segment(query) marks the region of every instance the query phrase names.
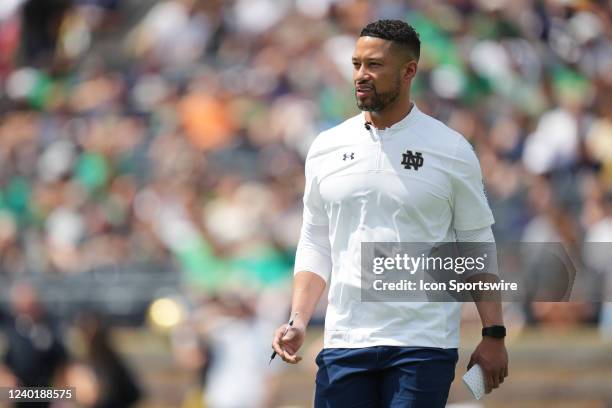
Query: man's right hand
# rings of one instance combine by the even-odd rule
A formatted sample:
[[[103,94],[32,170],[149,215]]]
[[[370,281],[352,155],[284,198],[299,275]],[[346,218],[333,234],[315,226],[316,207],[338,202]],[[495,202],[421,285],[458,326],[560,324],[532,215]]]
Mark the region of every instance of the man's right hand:
[[[288,326],[288,324],[284,324],[275,331],[272,347],[281,358],[286,362],[292,364],[296,364],[303,359],[296,354],[302,345],[305,337],[305,328],[298,324],[294,324],[293,326]]]

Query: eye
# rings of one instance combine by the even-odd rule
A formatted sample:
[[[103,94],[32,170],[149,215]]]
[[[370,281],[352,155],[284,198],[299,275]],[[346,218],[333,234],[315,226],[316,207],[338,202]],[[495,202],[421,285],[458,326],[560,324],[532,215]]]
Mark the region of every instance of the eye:
[[[357,62],[353,62],[353,67],[356,69],[358,69],[360,65],[361,64]]]

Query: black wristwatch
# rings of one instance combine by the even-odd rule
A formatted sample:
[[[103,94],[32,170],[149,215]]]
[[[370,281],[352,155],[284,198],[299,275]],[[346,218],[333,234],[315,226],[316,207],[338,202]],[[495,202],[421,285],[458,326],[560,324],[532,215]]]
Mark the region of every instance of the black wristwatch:
[[[485,337],[485,336],[500,339],[504,338],[506,335],[506,330],[505,326],[497,325],[492,326],[486,327],[482,329],[482,336]]]

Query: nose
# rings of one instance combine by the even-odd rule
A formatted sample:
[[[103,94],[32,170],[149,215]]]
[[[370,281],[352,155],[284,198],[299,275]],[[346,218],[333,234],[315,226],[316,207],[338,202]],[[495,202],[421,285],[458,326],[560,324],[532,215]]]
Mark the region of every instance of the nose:
[[[370,72],[366,69],[365,64],[361,64],[359,68],[354,70],[354,77],[355,81],[357,84],[371,80]]]

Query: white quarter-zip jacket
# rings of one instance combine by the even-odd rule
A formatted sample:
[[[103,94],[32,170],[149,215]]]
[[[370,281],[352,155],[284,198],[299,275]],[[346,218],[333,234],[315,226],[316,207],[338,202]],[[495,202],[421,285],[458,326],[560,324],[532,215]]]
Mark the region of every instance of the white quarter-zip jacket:
[[[459,346],[460,303],[447,302],[361,302],[361,242],[454,242],[457,238],[457,232],[487,228],[494,222],[484,191],[480,167],[473,149],[463,136],[437,120],[421,112],[415,104],[407,116],[389,128],[380,130],[371,125],[369,130],[365,128],[366,116],[362,113],[320,134],[310,147],[305,166],[306,180],[302,231],[296,257],[295,272],[310,271],[322,277],[329,287],[324,340],[324,348],[354,348],[380,345],[455,348]]]

